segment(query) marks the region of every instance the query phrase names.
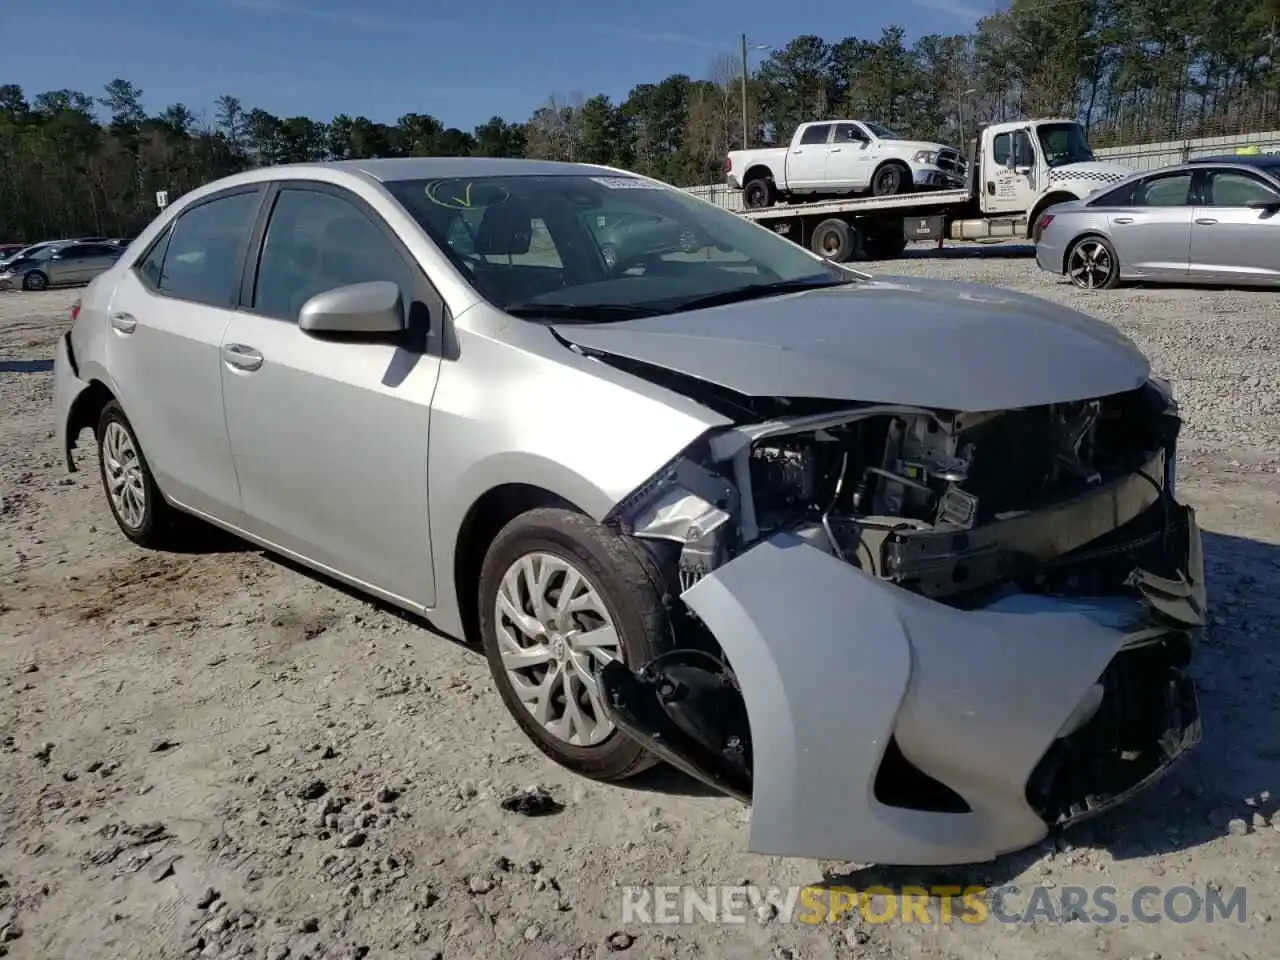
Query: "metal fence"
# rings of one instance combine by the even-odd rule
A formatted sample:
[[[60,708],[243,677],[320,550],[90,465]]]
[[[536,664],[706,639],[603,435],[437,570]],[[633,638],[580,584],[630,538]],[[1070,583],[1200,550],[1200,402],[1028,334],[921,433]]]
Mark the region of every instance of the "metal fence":
[[[1142,144],[1101,148],[1094,151],[1097,158],[1129,167],[1135,171],[1151,170],[1203,156],[1234,153],[1238,147],[1255,147],[1262,153],[1280,153],[1280,130],[1264,133],[1148,143]],[[741,192],[729,188],[726,183],[687,187],[687,191],[726,209],[737,211],[744,209]]]

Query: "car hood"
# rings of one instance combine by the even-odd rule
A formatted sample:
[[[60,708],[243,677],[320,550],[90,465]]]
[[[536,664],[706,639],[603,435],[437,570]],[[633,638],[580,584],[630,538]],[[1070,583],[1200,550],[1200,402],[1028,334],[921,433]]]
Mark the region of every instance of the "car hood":
[[[754,397],[788,397],[915,405],[957,411],[1008,409],[1099,397],[1139,388],[1151,374],[1148,361],[1131,341],[1107,324],[1076,311],[1031,296],[970,284],[884,276],[837,288],[810,291],[706,309],[607,324],[554,324],[558,336],[583,348],[663,368]]]
[[[881,143],[899,150],[909,150],[915,152],[922,151],[939,152],[944,150],[959,153],[956,149],[943,144],[920,141],[890,140],[885,140]]]

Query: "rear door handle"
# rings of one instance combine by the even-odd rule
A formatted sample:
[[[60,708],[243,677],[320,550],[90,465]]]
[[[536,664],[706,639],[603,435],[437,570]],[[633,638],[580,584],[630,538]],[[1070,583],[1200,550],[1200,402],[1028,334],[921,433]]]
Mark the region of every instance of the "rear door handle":
[[[1202,225],[1213,225],[1218,223],[1218,219],[1208,218],[1199,218],[1195,220],[1195,224]]]
[[[228,344],[223,347],[223,357],[226,364],[233,368],[246,371],[255,371],[261,367],[264,361],[263,355],[253,348],[240,344]]]
[[[1130,224],[1134,222],[1132,217],[1118,217],[1113,221],[1118,224]]]
[[[130,314],[123,312],[111,314],[110,320],[112,328],[122,334],[131,334],[135,331],[137,324],[137,319]]]

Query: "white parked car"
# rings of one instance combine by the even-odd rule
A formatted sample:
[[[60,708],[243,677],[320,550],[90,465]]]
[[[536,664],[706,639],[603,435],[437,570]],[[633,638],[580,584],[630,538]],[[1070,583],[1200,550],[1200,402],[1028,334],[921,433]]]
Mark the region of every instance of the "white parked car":
[[[877,197],[905,193],[917,188],[961,188],[965,183],[965,163],[958,150],[939,143],[909,140],[881,125],[869,122],[839,120],[801,123],[787,147],[732,151],[726,157],[726,175],[730,186],[744,191],[744,204],[749,208],[763,208],[796,195],[804,199],[869,192]]]

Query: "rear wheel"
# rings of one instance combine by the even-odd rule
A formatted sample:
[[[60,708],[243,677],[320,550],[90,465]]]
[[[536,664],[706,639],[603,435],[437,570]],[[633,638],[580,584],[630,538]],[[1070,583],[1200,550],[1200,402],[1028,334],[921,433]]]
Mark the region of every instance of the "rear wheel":
[[[750,209],[762,209],[773,205],[776,198],[776,190],[773,182],[766,178],[757,178],[747,182],[744,188],[744,205]]]
[[[1120,267],[1118,257],[1109,241],[1099,236],[1086,236],[1075,241],[1066,255],[1066,273],[1073,285],[1083,289],[1107,289],[1115,287],[1119,281]]]
[[[810,246],[812,252],[834,262],[847,262],[854,258],[858,245],[858,237],[856,231],[844,220],[837,218],[830,218],[819,223],[811,235]]]
[[[592,779],[608,781],[628,777],[658,762],[654,756],[615,727],[605,711],[598,684],[599,669],[616,659],[635,670],[669,646],[660,576],[654,562],[642,549],[585,516],[565,509],[539,508],[515,518],[497,535],[484,560],[479,586],[481,636],[490,670],[506,708],[540,751],[563,766]]]
[[[96,429],[102,483],[110,509],[121,531],[133,542],[146,547],[161,547],[171,538],[180,515],[168,503],[160,492],[131,425],[118,401],[112,400],[103,407]]]

